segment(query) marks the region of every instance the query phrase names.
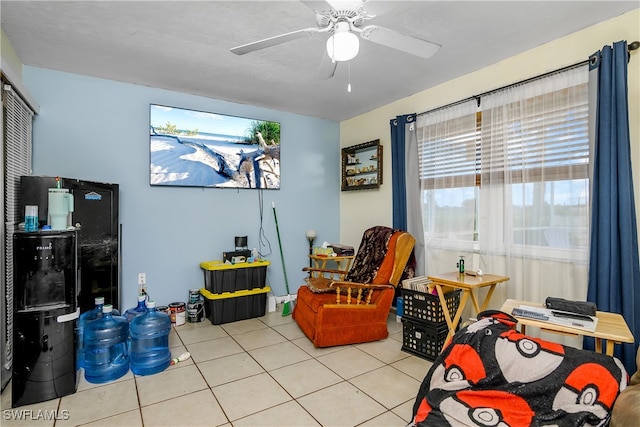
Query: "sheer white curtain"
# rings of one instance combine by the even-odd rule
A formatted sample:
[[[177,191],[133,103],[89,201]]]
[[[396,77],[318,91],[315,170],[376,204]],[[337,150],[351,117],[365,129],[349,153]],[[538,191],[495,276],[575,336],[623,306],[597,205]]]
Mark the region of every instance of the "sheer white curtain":
[[[419,115],[417,121],[418,155],[426,254],[426,274],[454,271],[460,255],[465,257],[466,268],[480,268],[486,272],[510,276],[510,281],[497,287],[488,308],[498,309],[507,298],[543,302],[548,295],[577,300],[586,299],[588,270],[589,206],[588,71],[585,65],[491,93],[480,98],[480,106],[473,100]]]
[[[476,122],[477,104],[475,99],[448,107],[419,115],[416,122],[417,127],[416,134],[418,145],[418,151],[421,201],[425,236],[425,246],[426,258],[425,265],[426,275],[455,270],[459,257],[464,255],[467,266],[471,269],[476,235],[476,205],[477,196],[476,177],[477,127]]]
[[[502,273],[510,277],[510,283],[493,296],[497,302],[507,298],[543,302],[548,295],[577,300],[586,299],[588,271],[589,190],[588,169],[589,150],[588,133],[588,72],[586,65],[491,94],[481,99],[481,173],[479,221],[479,244],[483,269]]]

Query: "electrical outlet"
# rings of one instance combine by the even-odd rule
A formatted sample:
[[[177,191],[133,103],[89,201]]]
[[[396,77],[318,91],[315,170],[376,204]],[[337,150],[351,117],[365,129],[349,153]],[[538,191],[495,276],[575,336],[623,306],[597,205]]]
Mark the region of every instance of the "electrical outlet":
[[[146,285],[146,273],[139,273],[138,276],[138,284],[143,286]]]

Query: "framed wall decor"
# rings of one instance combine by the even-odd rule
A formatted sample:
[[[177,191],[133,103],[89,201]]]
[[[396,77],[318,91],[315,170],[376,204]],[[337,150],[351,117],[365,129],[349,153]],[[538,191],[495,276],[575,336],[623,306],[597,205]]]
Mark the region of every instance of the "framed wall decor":
[[[150,156],[150,185],[155,186],[174,186],[259,189],[280,189],[280,123],[167,106],[150,104],[149,144]]]
[[[360,190],[378,188],[382,183],[382,176],[383,152],[379,140],[375,140],[348,147],[342,148],[342,191]]]

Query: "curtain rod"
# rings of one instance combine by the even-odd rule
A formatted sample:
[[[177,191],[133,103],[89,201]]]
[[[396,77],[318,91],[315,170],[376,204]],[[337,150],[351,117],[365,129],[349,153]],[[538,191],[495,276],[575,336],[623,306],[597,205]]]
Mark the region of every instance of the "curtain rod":
[[[475,99],[479,107],[480,104],[480,98],[499,91],[534,81],[558,73],[566,71],[588,64],[590,60],[589,59],[570,65],[529,78],[510,84],[481,93],[477,95],[473,95],[464,99],[442,106],[416,114],[419,115],[430,113],[446,108],[452,107]],[[631,52],[640,48],[640,41],[634,41],[627,46],[627,50],[630,58]]]

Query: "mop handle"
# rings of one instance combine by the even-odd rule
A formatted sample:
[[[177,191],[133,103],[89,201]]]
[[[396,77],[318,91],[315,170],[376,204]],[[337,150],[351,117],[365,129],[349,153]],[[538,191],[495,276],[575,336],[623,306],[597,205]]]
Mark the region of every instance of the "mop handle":
[[[277,234],[280,253],[283,269],[285,281],[286,290],[288,295],[290,294],[287,275],[284,259],[280,236],[278,223],[275,205],[275,202],[272,202],[273,211]]]

